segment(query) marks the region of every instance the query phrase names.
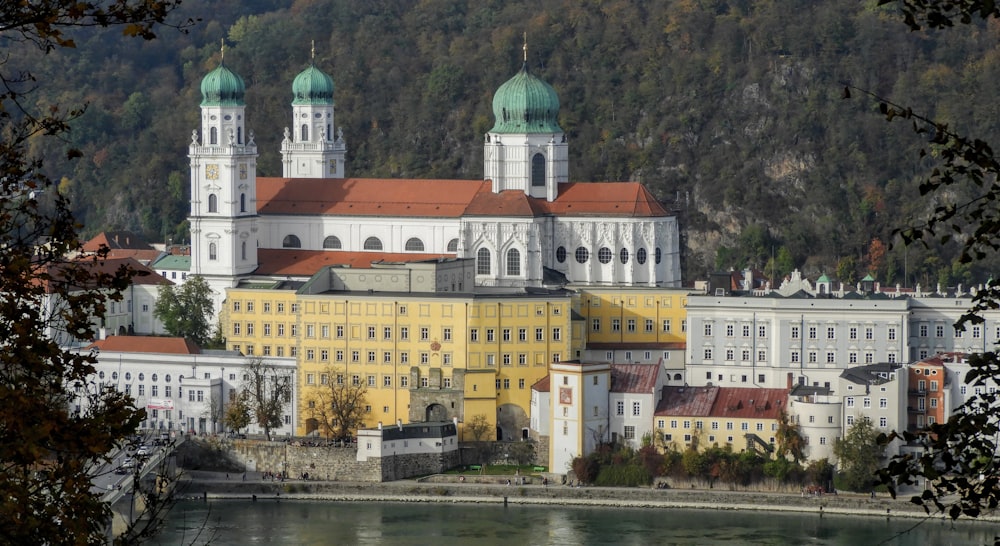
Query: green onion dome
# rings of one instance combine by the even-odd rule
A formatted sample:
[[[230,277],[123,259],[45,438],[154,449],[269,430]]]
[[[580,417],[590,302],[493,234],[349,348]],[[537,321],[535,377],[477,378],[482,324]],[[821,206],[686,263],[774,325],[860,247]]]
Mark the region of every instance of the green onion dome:
[[[499,87],[494,96],[492,106],[496,122],[490,133],[550,133],[563,132],[558,124],[559,99],[555,91],[550,85],[529,73],[526,62],[519,73]]]
[[[334,85],[332,78],[316,67],[311,65],[295,77],[292,87],[293,95],[293,105],[305,105],[314,104],[333,105]]]
[[[201,106],[243,106],[246,88],[242,78],[220,63],[218,67],[206,75],[201,82],[201,91],[203,98]]]

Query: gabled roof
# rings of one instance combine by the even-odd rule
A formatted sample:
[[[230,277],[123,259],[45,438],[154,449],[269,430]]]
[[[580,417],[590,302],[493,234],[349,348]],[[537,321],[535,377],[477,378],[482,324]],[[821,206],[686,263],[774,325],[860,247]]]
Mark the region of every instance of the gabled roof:
[[[257,212],[262,215],[321,215],[432,218],[458,218],[464,216],[496,216],[533,217],[554,215],[561,216],[652,217],[670,216],[666,210],[642,184],[635,182],[564,183],[559,185],[559,194],[554,202],[526,196],[522,191],[513,190],[493,193],[491,181],[470,180],[372,179],[349,178],[339,179],[257,178]]]
[[[720,387],[676,387],[666,386],[662,388],[662,398],[656,406],[655,416],[709,416],[718,393]]]
[[[258,267],[254,274],[262,275],[311,276],[324,267],[334,265],[341,265],[356,268],[370,268],[373,262],[414,262],[455,257],[447,254],[399,253],[373,252],[360,252],[325,250],[282,249],[268,249],[260,248],[258,252]]]
[[[117,352],[173,354],[200,354],[201,350],[196,344],[183,338],[148,336],[111,336],[103,340],[96,341],[84,349],[88,350],[96,348],[102,351]]]
[[[136,273],[131,280],[131,285],[147,285],[151,286],[162,285],[173,285],[174,283],[158,274],[154,271],[133,258],[127,258],[98,260],[93,256],[80,258],[70,263],[53,265],[50,269],[53,281],[46,282],[46,293],[54,293],[54,288],[51,283],[63,280],[62,270],[75,265],[89,269],[92,274],[105,274],[112,275],[123,267],[128,268]],[[84,289],[84,287],[74,285],[70,289],[74,291]]]
[[[148,250],[153,250],[152,246],[138,235],[132,232],[125,230],[102,232],[83,244],[83,250],[87,252],[96,252],[102,244],[112,250],[119,249]]]
[[[721,387],[711,411],[711,416],[735,418],[756,419],[779,419],[782,411],[786,408],[788,399],[788,391],[784,389],[750,388],[741,388]]]
[[[653,390],[656,386],[658,374],[661,368],[659,363],[652,364],[613,364],[611,368],[611,393],[630,393],[653,394]]]

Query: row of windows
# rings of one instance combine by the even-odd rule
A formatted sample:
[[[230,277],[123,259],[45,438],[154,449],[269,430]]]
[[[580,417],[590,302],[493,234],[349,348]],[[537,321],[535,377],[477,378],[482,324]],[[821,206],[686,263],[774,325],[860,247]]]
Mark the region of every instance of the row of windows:
[[[602,264],[609,264],[614,258],[614,253],[609,247],[601,247],[597,252],[597,259]],[[575,259],[578,263],[583,264],[589,261],[591,252],[586,247],[580,246],[575,249],[574,254]],[[635,252],[635,261],[640,265],[645,264],[648,258],[647,249],[640,247]],[[561,246],[556,249],[556,260],[560,263],[564,263],[567,258],[567,249]],[[629,250],[623,247],[618,253],[618,258],[622,264],[627,264],[631,256]],[[655,263],[660,265],[662,258],[662,253],[661,249],[657,247],[654,252]]]
[[[215,213],[219,212],[218,207],[218,196],[215,194],[208,194],[208,213]],[[247,212],[247,199],[245,193],[240,193],[240,212],[243,213]]]
[[[479,328],[473,328],[469,330],[470,338],[470,342],[478,342],[483,339],[487,342],[493,342],[497,341],[496,329],[491,328],[485,329],[485,337],[481,338]],[[500,331],[499,341],[508,342],[514,341],[513,333],[513,329],[505,328]],[[517,331],[517,341],[522,342],[528,341],[528,328],[519,328]],[[534,340],[540,342],[545,341],[545,332],[544,328],[534,328]],[[552,341],[562,341],[561,328],[552,328]]]
[[[484,247],[477,250],[476,261],[476,271],[477,275],[492,275],[492,255],[489,249]],[[520,276],[521,266],[520,250],[513,248],[507,250],[505,264],[506,264],[505,273],[508,276]]]
[[[663,434],[663,441],[670,442],[674,441],[673,434],[669,433]],[[683,434],[683,441],[686,443],[692,443],[692,434]],[[717,439],[715,435],[708,435],[708,442],[711,444],[716,443]],[[725,442],[728,444],[733,444],[734,440],[734,436],[727,436]],[[771,445],[775,444],[775,437],[770,437],[769,442]],[[824,442],[825,444],[825,438],[823,438]]]
[[[233,300],[232,305],[232,312],[241,312],[243,305],[240,300]],[[245,307],[247,313],[253,313],[255,309],[255,304],[254,300],[247,300]],[[277,314],[284,314],[286,307],[284,302],[276,302],[275,307]],[[263,302],[262,307],[264,313],[271,313],[272,309],[272,302]],[[292,314],[298,313],[300,309],[300,305],[297,303],[290,303],[290,310]],[[400,314],[405,314],[405,307],[401,307],[404,312]]]
[[[332,362],[348,362],[357,363],[366,362],[370,364],[393,364],[393,358],[397,353],[390,351],[379,351],[337,350],[306,348],[303,353],[306,361]],[[499,355],[499,363],[504,367],[515,366],[529,366],[529,353],[503,353]],[[262,356],[284,357],[286,353],[285,346],[279,346],[263,345],[262,350]],[[256,345],[250,344],[243,345],[233,344],[230,349],[249,355],[256,355]],[[454,357],[452,352],[440,353],[442,366],[450,366],[454,365]],[[417,357],[417,363],[424,365],[429,365],[431,360],[431,352],[418,352]],[[401,365],[411,364],[410,352],[400,351],[396,357]],[[498,360],[498,355],[494,353],[485,354],[487,367],[496,367]],[[534,366],[546,366],[545,353],[535,352]],[[297,358],[300,353],[298,346],[289,346],[287,352],[289,357]],[[561,357],[559,353],[552,353],[551,362],[559,362]]]
[[[695,430],[704,430],[704,421],[700,420],[690,421],[692,420],[681,420],[673,419],[669,421],[669,428],[673,429],[677,429],[680,423],[682,429],[692,429],[692,423]],[[666,429],[667,419],[657,419],[657,428],[662,429]],[[720,421],[710,421],[710,430],[720,430]],[[750,423],[745,421],[740,423],[740,431],[750,431]],[[758,421],[753,428],[759,432],[764,431],[764,423]],[[726,430],[735,430],[735,424],[731,421],[727,421],[724,426]],[[771,423],[771,431],[777,431],[778,423]]]
[[[976,325],[971,327],[971,338],[978,339],[982,338],[983,330],[981,325]],[[921,324],[918,328],[919,336],[923,338],[929,337],[929,326],[925,324]],[[946,330],[944,325],[935,325],[935,337],[944,339]],[[954,338],[963,338],[965,333],[964,327],[961,329],[957,328],[953,328]],[[995,337],[1000,340],[1000,326],[997,326],[995,332]]]
[[[377,340],[381,332],[381,340],[392,340],[394,328],[388,326],[382,327],[380,332],[377,326],[367,326],[367,340]],[[329,339],[332,330],[335,339],[344,339],[346,329],[344,325],[334,325],[332,329],[330,325],[319,325],[320,338]],[[233,322],[232,327],[233,336],[254,336],[256,322]],[[278,322],[273,329],[271,323],[263,323],[262,334],[266,336],[284,337],[286,333],[286,325]],[[442,327],[440,339],[443,343],[453,341],[453,332],[451,327]],[[509,328],[502,328],[499,339],[505,342],[510,342],[514,340],[513,329]],[[430,341],[430,327],[418,327],[417,332],[419,341]],[[485,331],[485,341],[492,342],[497,340],[496,329],[488,327]],[[410,327],[399,327],[399,340],[404,341],[410,340]],[[518,328],[517,333],[517,340],[521,342],[528,342],[528,328]],[[305,338],[316,338],[316,326],[308,323],[305,327]],[[534,328],[534,340],[540,342],[545,341],[545,328]],[[299,337],[299,324],[289,324],[288,329],[289,337]],[[470,341],[475,342],[480,341],[480,330],[476,328],[469,329]],[[562,341],[561,328],[556,326],[552,331],[551,341]]]
[[[767,362],[767,351],[763,349],[757,349],[757,362]],[[705,348],[703,354],[704,360],[712,360],[714,356],[714,352],[712,348]],[[726,361],[735,361],[735,353],[733,349],[726,349]],[[745,348],[742,352],[742,361],[746,362],[750,362],[750,350]]]
[[[819,353],[815,350],[806,352],[807,362],[813,364],[819,362]],[[837,362],[837,355],[836,351],[827,351],[825,354],[825,362],[828,364],[833,364]],[[851,350],[848,354],[848,364],[858,364],[860,353]],[[874,363],[875,353],[870,351],[863,353],[864,363],[869,364]],[[798,363],[801,361],[800,352],[796,350],[790,352],[790,359],[791,363]],[[895,352],[888,352],[885,359],[892,364],[897,361],[897,356]]]
[[[637,319],[625,319],[626,333],[637,333]],[[611,318],[611,332],[622,332],[622,319],[618,318]],[[591,318],[591,332],[600,332],[602,328],[602,318]],[[655,328],[655,321],[651,319],[644,319],[644,333],[653,333]],[[664,333],[670,333],[672,329],[672,319],[662,319],[661,324],[661,331]],[[686,320],[681,320],[681,331],[686,333]]]
[[[408,252],[421,252],[425,251],[425,245],[421,239],[414,237],[407,240],[404,246],[404,250]],[[339,237],[331,235],[326,237],[323,242],[322,249],[336,250],[343,249],[343,245]],[[377,237],[371,236],[364,241],[363,250],[382,251],[384,248],[382,241]],[[292,234],[285,236],[282,242],[282,248],[301,248],[301,242],[300,238]],[[451,239],[447,246],[447,252],[457,252],[458,248],[458,239]]]
[[[819,339],[819,328],[815,326],[806,327],[807,339]],[[825,329],[825,335],[826,339],[833,340],[837,338],[836,326],[827,326]],[[848,340],[858,340],[860,331],[859,327],[852,326],[848,328]],[[863,332],[865,340],[870,341],[875,339],[875,331],[874,327],[866,326]],[[894,342],[897,338],[897,327],[887,327],[887,339]],[[791,339],[799,339],[800,335],[800,331],[798,326],[791,326]]]
[[[631,416],[636,417],[640,417],[642,414],[642,405],[640,401],[632,401],[631,408]],[[625,401],[619,399],[616,403],[616,416],[625,416],[626,405]]]

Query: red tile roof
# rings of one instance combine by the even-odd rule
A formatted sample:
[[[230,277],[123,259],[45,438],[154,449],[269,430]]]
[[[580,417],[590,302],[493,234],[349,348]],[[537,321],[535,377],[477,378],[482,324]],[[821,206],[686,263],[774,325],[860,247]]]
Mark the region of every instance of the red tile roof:
[[[110,232],[101,232],[83,245],[83,250],[87,252],[95,252],[103,245],[111,249],[154,250],[144,239],[134,233],[129,231],[112,231]]]
[[[711,414],[713,416],[722,417],[752,419],[779,419],[782,411],[786,409],[789,394],[787,389],[745,388],[723,388],[719,389]]]
[[[97,348],[102,351],[117,352],[175,354],[200,354],[201,350],[196,344],[183,338],[148,336],[111,336],[105,339],[93,342],[87,349]]]
[[[657,364],[613,364],[611,368],[611,392],[620,393],[633,393],[652,394],[657,384],[657,379],[661,366]]]
[[[550,392],[550,376],[546,375],[540,379],[531,386],[531,390],[539,392]]]
[[[93,256],[79,258],[74,262],[90,269],[92,273],[113,274],[123,266],[136,272],[131,281],[133,285],[171,285],[175,283],[158,274],[151,269],[132,258],[97,260]],[[69,266],[56,264],[50,268],[53,280],[57,281],[61,279],[60,269]],[[51,282],[46,282],[46,291],[51,294],[54,289]],[[73,286],[72,290],[82,290],[81,286]]]
[[[360,252],[325,250],[281,249],[262,249],[258,250],[258,268],[254,273],[264,275],[311,276],[324,267],[334,265],[344,265],[356,268],[370,268],[373,262],[412,262],[454,257],[454,255],[442,254],[367,252]]]
[[[522,191],[492,192],[491,181],[471,180],[362,179],[353,178],[334,179],[257,178],[257,211],[261,214],[419,217],[456,218],[463,216],[512,216],[533,217],[550,215],[571,216],[656,217],[670,215],[642,184],[635,182],[560,183],[558,199],[550,203],[543,199],[527,197]]]
[[[662,390],[662,397],[656,408],[655,416],[709,416],[718,393],[720,387],[676,387],[664,386]]]

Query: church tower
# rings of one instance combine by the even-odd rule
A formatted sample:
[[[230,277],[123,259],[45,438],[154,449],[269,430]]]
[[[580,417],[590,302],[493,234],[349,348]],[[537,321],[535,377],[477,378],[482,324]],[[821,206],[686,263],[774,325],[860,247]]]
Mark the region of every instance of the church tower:
[[[334,111],[334,85],[331,77],[316,67],[312,60],[309,67],[297,75],[293,82],[293,116],[291,128],[285,128],[281,146],[283,178],[344,178],[346,145],[339,129],[334,135],[335,122]]]
[[[565,135],[558,124],[559,98],[552,87],[529,72],[527,61],[527,46],[525,45],[524,63],[519,73],[502,85],[495,94],[492,105],[496,124],[485,136],[484,165],[484,178],[492,181],[493,192],[498,193],[505,190],[519,190],[532,197],[554,201],[558,195],[558,184],[568,182],[568,147]]]
[[[189,217],[191,237],[191,272],[206,279],[218,298],[224,297],[224,288],[235,285],[236,277],[253,272],[257,267],[256,161],[257,150],[253,135],[245,130],[244,80],[220,62],[219,66],[204,77],[201,83],[201,131],[193,131],[189,147],[191,190],[191,207]]]

